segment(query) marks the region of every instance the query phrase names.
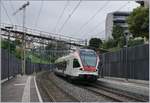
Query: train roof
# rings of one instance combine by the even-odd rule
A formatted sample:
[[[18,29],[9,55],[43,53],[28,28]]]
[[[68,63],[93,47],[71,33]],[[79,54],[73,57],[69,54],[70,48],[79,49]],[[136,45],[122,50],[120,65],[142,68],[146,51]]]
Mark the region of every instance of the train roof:
[[[55,62],[55,63],[63,61],[70,59],[73,55],[73,53],[69,53],[71,54],[58,58]]]

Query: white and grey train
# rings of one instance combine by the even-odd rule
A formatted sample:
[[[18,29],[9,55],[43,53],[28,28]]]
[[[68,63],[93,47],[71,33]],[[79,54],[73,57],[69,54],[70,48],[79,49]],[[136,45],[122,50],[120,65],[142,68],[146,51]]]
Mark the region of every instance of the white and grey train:
[[[99,57],[94,50],[86,49],[79,49],[74,52],[69,54],[69,55],[59,58],[55,61],[56,66],[55,71],[54,69],[55,74],[63,76],[73,80],[76,79],[83,79],[96,81],[98,77],[98,69]]]

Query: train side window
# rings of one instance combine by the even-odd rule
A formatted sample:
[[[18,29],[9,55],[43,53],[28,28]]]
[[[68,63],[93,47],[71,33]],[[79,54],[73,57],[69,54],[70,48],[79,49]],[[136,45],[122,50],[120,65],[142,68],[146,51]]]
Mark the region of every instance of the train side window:
[[[79,61],[76,59],[74,59],[73,62],[73,68],[77,68],[80,67]]]
[[[67,64],[67,62],[65,61],[61,62],[60,62],[56,64],[59,71],[60,70],[66,70]]]

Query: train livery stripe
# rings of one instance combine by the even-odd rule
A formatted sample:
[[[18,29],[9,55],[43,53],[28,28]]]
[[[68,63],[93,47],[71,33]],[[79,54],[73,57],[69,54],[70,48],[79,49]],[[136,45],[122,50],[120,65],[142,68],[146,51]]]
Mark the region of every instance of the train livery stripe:
[[[89,66],[85,66],[83,67],[85,71],[89,71],[94,72],[96,71],[96,67]]]

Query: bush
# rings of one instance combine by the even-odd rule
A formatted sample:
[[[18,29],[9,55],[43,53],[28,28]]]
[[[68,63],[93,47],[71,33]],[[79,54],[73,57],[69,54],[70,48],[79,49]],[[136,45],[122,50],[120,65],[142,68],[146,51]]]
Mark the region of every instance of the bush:
[[[8,42],[7,40],[1,40],[1,48],[9,50],[7,49],[9,49],[9,45],[10,47],[10,53],[15,53],[16,46],[13,41]]]
[[[130,47],[142,44],[144,44],[144,39],[143,38],[139,39],[133,39],[133,38],[129,40],[128,43],[129,48]]]
[[[109,39],[109,40],[104,42],[102,46],[104,49],[112,48],[117,46],[117,41],[113,39]]]

